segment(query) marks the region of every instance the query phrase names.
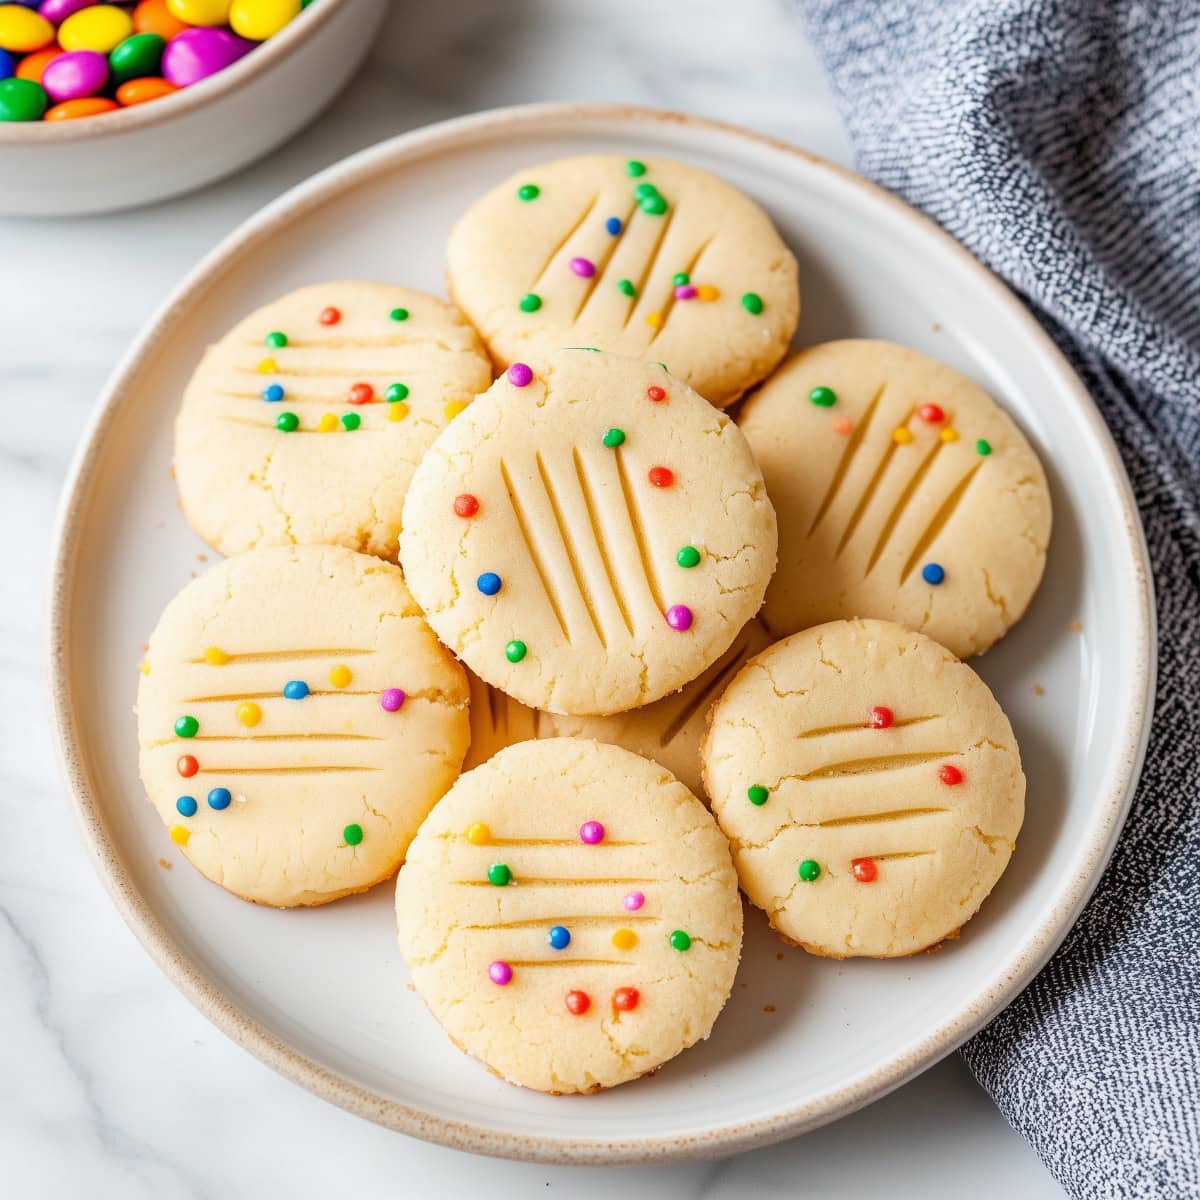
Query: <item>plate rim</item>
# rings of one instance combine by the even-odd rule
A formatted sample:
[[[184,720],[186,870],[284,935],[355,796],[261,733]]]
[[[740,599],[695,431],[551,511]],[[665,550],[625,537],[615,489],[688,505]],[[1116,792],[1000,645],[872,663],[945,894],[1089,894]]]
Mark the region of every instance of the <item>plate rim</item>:
[[[1111,434],[1081,380],[1032,314],[1000,279],[929,218],[861,175],[779,139],[715,119],[643,106],[565,102],[520,105],[469,114],[411,130],[341,159],[287,191],[244,221],[201,258],[150,316],[104,385],[99,402],[81,436],[64,482],[54,529],[47,621],[51,722],[60,768],[80,833],[96,871],[124,922],[170,981],[219,1030],[285,1078],[344,1109],[388,1128],[459,1150],[527,1161],[581,1165],[650,1163],[724,1156],[780,1141],[846,1115],[900,1086],[950,1053],[1017,997],[1057,950],[1097,885],[1128,815],[1149,739],[1156,675],[1156,616],[1147,544],[1129,480]],[[1136,570],[1129,584],[1139,614],[1133,656],[1136,697],[1121,738],[1122,757],[1102,799],[1076,874],[1057,902],[969,1003],[907,1047],[853,1080],[810,1100],[754,1119],[712,1126],[690,1134],[608,1140],[495,1131],[423,1111],[354,1083],[294,1048],[236,1005],[174,941],[130,876],[98,802],[72,690],[70,623],[79,546],[77,517],[86,504],[129,380],[174,325],[193,294],[219,278],[234,254],[374,174],[431,153],[454,153],[463,139],[476,139],[482,130],[498,136],[551,122],[677,125],[740,139],[832,173],[900,216],[923,238],[933,237],[1018,324],[1041,356],[1043,368],[1076,400],[1100,447],[1123,518],[1123,541]]]

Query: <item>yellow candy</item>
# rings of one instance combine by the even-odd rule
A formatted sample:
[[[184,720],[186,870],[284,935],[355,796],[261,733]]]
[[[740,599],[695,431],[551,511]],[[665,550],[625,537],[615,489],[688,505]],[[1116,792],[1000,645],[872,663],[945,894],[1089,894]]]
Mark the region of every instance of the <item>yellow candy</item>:
[[[205,661],[210,665],[215,665],[219,666],[227,663],[229,656],[222,650],[215,646],[209,646],[204,653]]]
[[[237,34],[251,40],[262,41],[276,34],[298,15],[302,8],[300,0],[233,0],[229,13],[229,23]]]
[[[328,432],[335,431],[338,427],[338,421],[336,415],[331,413],[326,413],[319,419],[318,428],[318,432]]]
[[[6,4],[0,7],[0,48],[17,53],[25,53],[39,50],[54,41],[55,33],[53,25],[37,13],[17,4]]]
[[[406,404],[398,402],[393,402],[388,405],[388,420],[394,422],[402,420],[408,415],[409,409]]]
[[[193,26],[220,26],[226,24],[230,15],[231,0],[165,0],[168,11],[180,21]]]
[[[469,402],[461,401],[450,401],[444,407],[444,413],[447,419],[452,419],[468,407]]]
[[[475,845],[485,845],[489,843],[491,839],[490,829],[483,823],[475,822],[468,827],[466,833],[467,840]]]
[[[188,843],[190,836],[190,831],[185,827],[177,824],[170,827],[169,834],[171,840],[176,844],[180,846],[184,846]]]
[[[131,16],[124,10],[111,5],[98,5],[79,10],[63,21],[58,30],[58,40],[63,49],[68,51],[89,50],[106,55],[134,31]]]
[[[258,372],[264,374],[274,374],[277,370],[277,364],[273,358],[266,358],[259,362],[257,368]]]
[[[899,445],[910,444],[913,440],[913,435],[906,427],[898,427],[893,431],[892,438],[895,443]]]
[[[631,950],[638,944],[638,936],[630,929],[624,928],[616,931],[612,936],[612,943],[618,950]]]
[[[251,701],[247,701],[237,705],[236,715],[239,722],[245,727],[254,727],[260,722],[262,714],[259,705]]]
[[[947,427],[941,431],[940,436],[941,440],[946,443],[951,443],[957,441],[960,435],[957,430],[951,427]]]
[[[150,664],[148,659],[143,659],[138,666],[143,675],[149,675],[151,670]]]
[[[660,327],[662,323],[662,314],[656,311],[648,314],[645,318],[645,323],[654,328]]]
[[[719,298],[720,294],[718,287],[710,285],[699,285],[697,288],[697,296],[701,301],[710,302]]]
[[[340,664],[332,668],[329,674],[329,678],[331,685],[337,688],[344,688],[351,682],[352,674],[347,666]]]

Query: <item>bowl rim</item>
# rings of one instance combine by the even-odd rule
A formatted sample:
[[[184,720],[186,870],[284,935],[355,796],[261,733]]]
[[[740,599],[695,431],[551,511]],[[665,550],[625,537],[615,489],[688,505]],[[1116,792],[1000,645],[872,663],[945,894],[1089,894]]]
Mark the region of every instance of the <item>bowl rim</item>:
[[[835,1120],[892,1091],[949,1054],[1018,996],[1061,944],[1099,881],[1129,812],[1148,742],[1156,677],[1156,616],[1147,546],[1133,491],[1111,434],[1077,374],[1040,324],[1009,288],[931,219],[857,173],[778,139],[715,119],[641,106],[561,102],[501,108],[446,120],[393,137],[339,161],[270,202],[203,257],[146,323],[109,380],[78,446],[64,485],[56,526],[48,606],[48,660],[54,741],[77,824],[97,872],[123,919],[168,979],[222,1032],[291,1082],[374,1123],[451,1148],[524,1161],[587,1165],[625,1165],[714,1158],[767,1145]],[[836,1089],[768,1115],[682,1134],[613,1140],[494,1131],[420,1110],[355,1083],[288,1044],[234,1003],[172,937],[138,889],[105,822],[80,729],[86,720],[68,683],[73,673],[70,625],[81,513],[86,509],[103,448],[123,402],[125,384],[168,333],[178,310],[221,272],[228,257],[322,205],[330,195],[367,181],[402,161],[455,150],[462,139],[522,132],[555,122],[672,124],[743,140],[805,161],[889,206],[922,238],[934,238],[1021,327],[1044,366],[1075,397],[1111,473],[1124,521],[1113,537],[1123,537],[1135,567],[1128,584],[1140,618],[1129,634],[1133,655],[1132,708],[1120,741],[1121,758],[1106,793],[1095,796],[1097,819],[1058,900],[1000,967],[981,983],[973,1000],[898,1054]]]
[[[339,10],[353,4],[356,0],[321,0],[304,8],[280,32],[261,42],[230,66],[194,84],[151,102],[66,121],[0,122],[0,147],[42,147],[116,135],[149,127],[188,113],[246,86],[260,71],[273,69],[301,42],[318,33]]]

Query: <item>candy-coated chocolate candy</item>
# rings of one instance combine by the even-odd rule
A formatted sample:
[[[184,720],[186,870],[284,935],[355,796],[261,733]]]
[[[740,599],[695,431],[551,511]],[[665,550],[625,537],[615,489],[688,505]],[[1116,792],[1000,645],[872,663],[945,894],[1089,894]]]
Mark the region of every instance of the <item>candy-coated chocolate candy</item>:
[[[46,66],[63,52],[57,44],[53,44],[41,50],[25,56],[17,63],[14,73],[16,78],[27,80],[40,84]]]
[[[699,550],[693,546],[689,545],[683,547],[677,552],[676,559],[677,565],[685,569],[691,569],[698,565],[701,560],[701,555]]]
[[[48,20],[57,25],[79,10],[92,6],[97,0],[45,0],[36,6],[40,14]]]
[[[548,943],[554,950],[561,950],[565,948],[570,944],[571,936],[569,931],[565,926],[557,925],[550,929],[548,935]]]
[[[685,952],[690,949],[692,942],[690,935],[685,931],[676,929],[669,936],[669,944],[676,950],[680,952]]]
[[[666,393],[664,389],[657,385],[652,385],[647,388],[647,397],[653,402],[661,402],[666,398]]]
[[[402,322],[409,319],[409,310],[402,307],[393,308],[389,313],[389,319],[396,322]]]
[[[603,445],[608,448],[614,449],[622,445],[626,440],[626,435],[624,431],[618,428],[614,427],[608,429],[604,434],[602,440]]]
[[[540,188],[534,184],[526,184],[519,187],[517,193],[518,199],[524,202],[529,202],[537,198],[540,194]]]
[[[329,675],[329,680],[332,686],[339,689],[348,686],[352,679],[352,673],[348,667],[343,664],[338,664],[331,669]]]
[[[674,475],[670,468],[660,466],[653,466],[648,472],[648,480],[654,487],[663,488],[671,486],[674,481]]]
[[[219,666],[225,665],[228,661],[229,655],[219,647],[215,646],[207,646],[204,652],[204,660],[208,665]]]
[[[199,767],[197,759],[191,755],[181,755],[177,761],[177,771],[180,776],[186,778],[190,778],[197,774]]]
[[[19,5],[5,4],[0,7],[0,48],[14,53],[26,53],[39,50],[55,40],[54,26],[42,16]]]
[[[400,402],[406,400],[410,394],[410,390],[406,384],[397,382],[390,385],[385,392],[385,401],[390,404]]]
[[[253,727],[259,724],[262,715],[260,706],[252,701],[244,701],[237,706],[235,713],[238,722],[246,727]]]
[[[742,305],[747,312],[753,315],[760,315],[764,307],[764,303],[761,297],[755,293],[750,292],[744,294],[741,298]]]
[[[513,386],[521,388],[528,386],[533,380],[533,371],[526,363],[514,362],[507,370],[507,379]]]
[[[595,275],[596,270],[595,265],[591,260],[584,257],[575,257],[570,260],[569,265],[571,271],[575,274],[583,278],[589,278]]]
[[[873,706],[870,712],[869,723],[872,728],[883,729],[891,727],[894,722],[894,712],[886,706]]]
[[[935,586],[939,585],[944,581],[945,575],[944,568],[938,563],[931,562],[924,565],[922,569],[922,577],[926,583]]]
[[[301,12],[301,0],[233,0],[229,13],[229,23],[235,32],[241,36],[256,41],[262,41],[276,34]]]
[[[488,880],[492,885],[500,887],[508,885],[511,881],[512,875],[510,868],[506,864],[500,863],[495,863],[488,866],[487,875]]]
[[[826,386],[818,386],[811,389],[809,396],[810,402],[819,407],[831,407],[835,405],[836,401],[836,393],[830,388]]]
[[[374,397],[374,388],[368,383],[360,382],[352,385],[349,390],[348,397],[348,402],[355,405],[363,405],[371,402]]]
[[[299,418],[295,413],[289,412],[280,413],[276,420],[276,428],[283,432],[293,432],[299,427]]]
[[[620,1011],[632,1011],[637,1007],[640,997],[638,990],[632,987],[621,987],[614,991],[612,999],[613,1007]]]
[[[198,809],[198,804],[194,797],[189,795],[179,796],[176,802],[176,809],[184,818],[189,818],[195,815]]]
[[[799,864],[798,871],[799,878],[803,881],[808,882],[812,882],[818,879],[821,873],[821,867],[815,860],[809,859],[805,859]]]
[[[627,174],[631,177],[640,177],[645,175],[647,169],[644,163],[638,160],[627,160],[626,167]]]
[[[210,790],[208,794],[207,801],[210,807],[215,810],[221,811],[229,807],[232,800],[232,795],[228,788],[218,787]]]
[[[160,35],[148,32],[134,34],[124,40],[112,50],[109,56],[109,65],[114,79],[119,84],[131,79],[158,76],[162,56],[166,43]]]
[[[693,621],[693,614],[690,608],[684,605],[673,605],[666,612],[666,621],[671,628],[679,632],[685,632],[691,628]]]
[[[283,690],[283,697],[292,700],[301,700],[308,697],[310,690],[306,682],[302,680],[292,680],[285,683]]]
[[[350,846],[355,846],[361,844],[364,836],[364,832],[360,824],[356,823],[351,823],[344,827],[343,834],[343,838],[346,844]]]
[[[611,941],[614,947],[619,950],[630,950],[637,946],[638,938],[635,932],[627,928],[623,928],[615,931],[612,936]]]
[[[586,1014],[591,1004],[589,996],[584,992],[577,990],[573,990],[568,992],[565,998],[565,1004],[567,1009],[571,1014],[579,1016]]]
[[[527,293],[520,298],[519,303],[519,308],[526,313],[530,313],[538,311],[542,305],[542,300],[537,294],[531,293]]]
[[[90,6],[71,15],[58,28],[57,40],[65,51],[89,50],[106,55],[133,33],[132,19],[124,9],[109,4]]]
[[[500,576],[493,572],[486,572],[477,577],[477,588],[483,595],[490,596],[494,596],[501,590],[502,584]]]
[[[108,62],[104,55],[90,50],[64,52],[57,56],[46,68],[43,74],[42,85],[53,102],[61,102],[95,95],[104,89],[110,72]]]
[[[747,797],[750,803],[758,807],[763,806],[767,801],[769,797],[769,791],[765,786],[759,785],[753,785],[747,789]]]
[[[214,27],[226,24],[230,15],[231,0],[166,0],[166,7],[173,16],[191,26],[199,26]]]
[[[176,824],[171,827],[169,831],[169,836],[174,843],[181,846],[185,846],[188,842],[190,838],[190,832],[186,827]]]
[[[254,47],[255,43],[243,39],[223,29],[205,28],[192,28],[184,31],[168,42],[162,57],[162,76],[178,87],[190,86],[233,64]]]
[[[495,961],[489,965],[488,975],[492,982],[499,986],[504,986],[511,982],[514,972],[508,963],[501,961]]]
[[[24,78],[11,78],[0,81],[0,121],[16,122],[33,121],[40,119],[47,107],[48,99],[45,91],[39,83]]]
[[[187,23],[174,16],[169,10],[165,0],[140,0],[133,12],[132,19],[135,31],[139,33],[145,32],[156,33],[167,42],[189,27]]]
[[[948,786],[954,786],[959,784],[964,780],[963,772],[957,767],[952,764],[943,764],[939,769],[938,774],[939,780],[944,784]]]
[[[58,121],[76,119],[100,115],[107,112],[118,110],[119,106],[114,100],[98,96],[93,96],[69,100],[55,105],[46,111],[42,120],[49,121]]]
[[[472,517],[479,512],[479,503],[477,498],[470,494],[460,494],[454,500],[453,507],[457,516],[464,519]]]
[[[262,390],[261,395],[264,401],[270,403],[276,403],[282,401],[285,395],[285,390],[280,384],[270,384]],[[118,98],[120,98],[120,89],[118,89]]]
[[[346,431],[353,431],[359,428],[361,424],[361,416],[356,413],[346,413],[341,416],[340,420],[343,427]]]
[[[513,640],[507,643],[505,650],[506,657],[508,661],[515,664],[521,661],[526,657],[527,651],[527,646],[523,641],[517,640]]]
[[[851,868],[854,879],[862,883],[870,883],[875,881],[877,877],[877,866],[873,859],[866,858],[852,860]]]
[[[489,843],[491,839],[491,833],[489,828],[486,824],[479,822],[474,822],[466,829],[466,837],[469,842],[474,845],[485,845]]]
[[[193,715],[183,715],[176,719],[174,726],[174,730],[177,736],[183,738],[191,738],[195,737],[199,729],[199,722]]]

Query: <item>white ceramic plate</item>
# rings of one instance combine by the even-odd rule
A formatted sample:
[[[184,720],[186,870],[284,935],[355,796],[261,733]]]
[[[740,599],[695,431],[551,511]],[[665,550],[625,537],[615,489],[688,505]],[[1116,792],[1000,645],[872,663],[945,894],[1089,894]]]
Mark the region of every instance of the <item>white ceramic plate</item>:
[[[1153,617],[1144,544],[1127,481],[1097,412],[1060,355],[1015,299],[969,255],[922,217],[860,179],[790,148],[726,126],[655,112],[551,106],[502,111],[446,123],[393,140],[347,160],[280,198],[208,256],[143,333],[112,381],[78,457],[62,513],[51,619],[56,715],[63,761],[88,845],[121,913],[171,979],[225,1032],[287,1076],[344,1107],[402,1131],[471,1150],[531,1159],[612,1163],[725,1153],[798,1133],[871,1101],[952,1050],[1022,989],[1062,939],[1100,874],[1126,814],[1151,718]],[[172,422],[184,382],[205,345],[249,309],[290,288],[324,279],[374,277],[440,292],[445,240],[453,221],[480,192],[523,165],[587,151],[674,156],[717,172],[765,204],[800,260],[804,306],[799,341],[866,335],[895,339],[941,357],[980,381],[1015,414],[1043,458],[1052,483],[1056,520],[1045,580],[1027,618],[977,665],[1013,720],[1029,781],[1027,819],[1013,863],[962,939],[933,956],[889,962],[818,960],[782,946],[751,909],[739,983],[711,1038],[650,1078],[594,1096],[557,1098],[508,1087],[451,1046],[411,990],[395,943],[390,886],[314,911],[277,912],[241,903],[182,863],[139,787],[133,706],[140,649],[166,601],[198,570],[201,546],[179,513],[170,472]]]

